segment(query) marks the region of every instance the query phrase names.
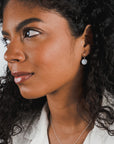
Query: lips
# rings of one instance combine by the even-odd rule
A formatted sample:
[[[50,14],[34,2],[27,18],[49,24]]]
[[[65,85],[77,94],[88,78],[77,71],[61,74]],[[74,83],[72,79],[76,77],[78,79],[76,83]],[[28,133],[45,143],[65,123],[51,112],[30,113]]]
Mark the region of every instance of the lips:
[[[11,74],[14,76],[14,80],[16,84],[19,84],[29,79],[34,73],[22,72],[15,72]]]

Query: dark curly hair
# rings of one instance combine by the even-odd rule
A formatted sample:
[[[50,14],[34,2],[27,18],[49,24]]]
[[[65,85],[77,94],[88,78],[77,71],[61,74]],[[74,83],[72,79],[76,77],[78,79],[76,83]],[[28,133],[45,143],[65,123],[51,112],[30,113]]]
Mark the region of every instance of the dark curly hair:
[[[76,37],[80,36],[83,32],[86,26],[90,23],[93,34],[93,44],[91,47],[90,55],[88,57],[88,65],[84,69],[84,96],[80,98],[80,103],[83,108],[85,113],[91,117],[93,123],[95,122],[98,127],[103,128],[111,135],[114,135],[114,130],[109,128],[114,122],[114,63],[114,1],[112,0],[58,0],[18,0],[29,5],[26,6],[31,6],[37,5],[44,9],[48,10],[52,9],[56,11],[66,18],[69,23],[71,30],[72,34]],[[38,99],[33,100],[29,100],[22,98],[18,88],[14,81],[9,69],[7,67],[6,76],[0,78],[0,134],[1,144],[6,144],[11,143],[11,136],[17,134],[21,132],[23,128],[23,122],[27,120],[30,116],[34,120],[37,113],[40,113],[42,107],[46,101],[46,96]],[[3,6],[10,0],[4,0],[6,1],[1,0],[0,7],[1,12],[0,16],[2,21]]]

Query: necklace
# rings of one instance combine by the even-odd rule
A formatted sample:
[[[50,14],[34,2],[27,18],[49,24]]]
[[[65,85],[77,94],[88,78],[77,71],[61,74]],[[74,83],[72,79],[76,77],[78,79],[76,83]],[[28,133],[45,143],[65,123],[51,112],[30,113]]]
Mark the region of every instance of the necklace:
[[[92,121],[89,122],[89,123],[81,133],[77,139],[75,140],[73,144],[77,144],[80,139],[84,133],[90,125]],[[59,144],[62,144],[61,140],[59,138],[56,133],[52,120],[51,119],[51,123],[52,129],[57,140]]]

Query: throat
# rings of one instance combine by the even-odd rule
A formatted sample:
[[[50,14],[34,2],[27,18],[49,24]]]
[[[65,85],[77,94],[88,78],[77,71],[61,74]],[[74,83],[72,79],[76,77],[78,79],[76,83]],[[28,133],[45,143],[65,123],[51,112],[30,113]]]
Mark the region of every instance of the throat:
[[[91,120],[89,123],[85,123],[81,122],[82,123],[77,126],[77,127],[75,126],[72,132],[72,128],[69,128],[69,131],[66,131],[66,129],[59,127],[53,123],[52,119],[51,118],[50,123],[48,131],[48,135],[50,143],[51,144],[83,144],[84,141],[88,134],[91,129]]]

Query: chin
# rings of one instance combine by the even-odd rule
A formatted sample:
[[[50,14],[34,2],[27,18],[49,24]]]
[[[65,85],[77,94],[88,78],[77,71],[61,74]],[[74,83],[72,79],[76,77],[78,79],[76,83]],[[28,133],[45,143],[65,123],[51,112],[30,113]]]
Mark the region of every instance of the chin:
[[[27,93],[21,93],[21,96],[26,99],[37,99],[43,97],[43,96],[39,95],[41,96],[36,95],[38,96],[31,95]]]
[[[35,99],[40,98],[44,96],[45,96],[45,94],[41,92],[37,91],[39,92],[37,92],[33,90],[28,89],[30,90],[25,89],[27,90],[20,88],[20,92],[22,97],[26,99]]]

